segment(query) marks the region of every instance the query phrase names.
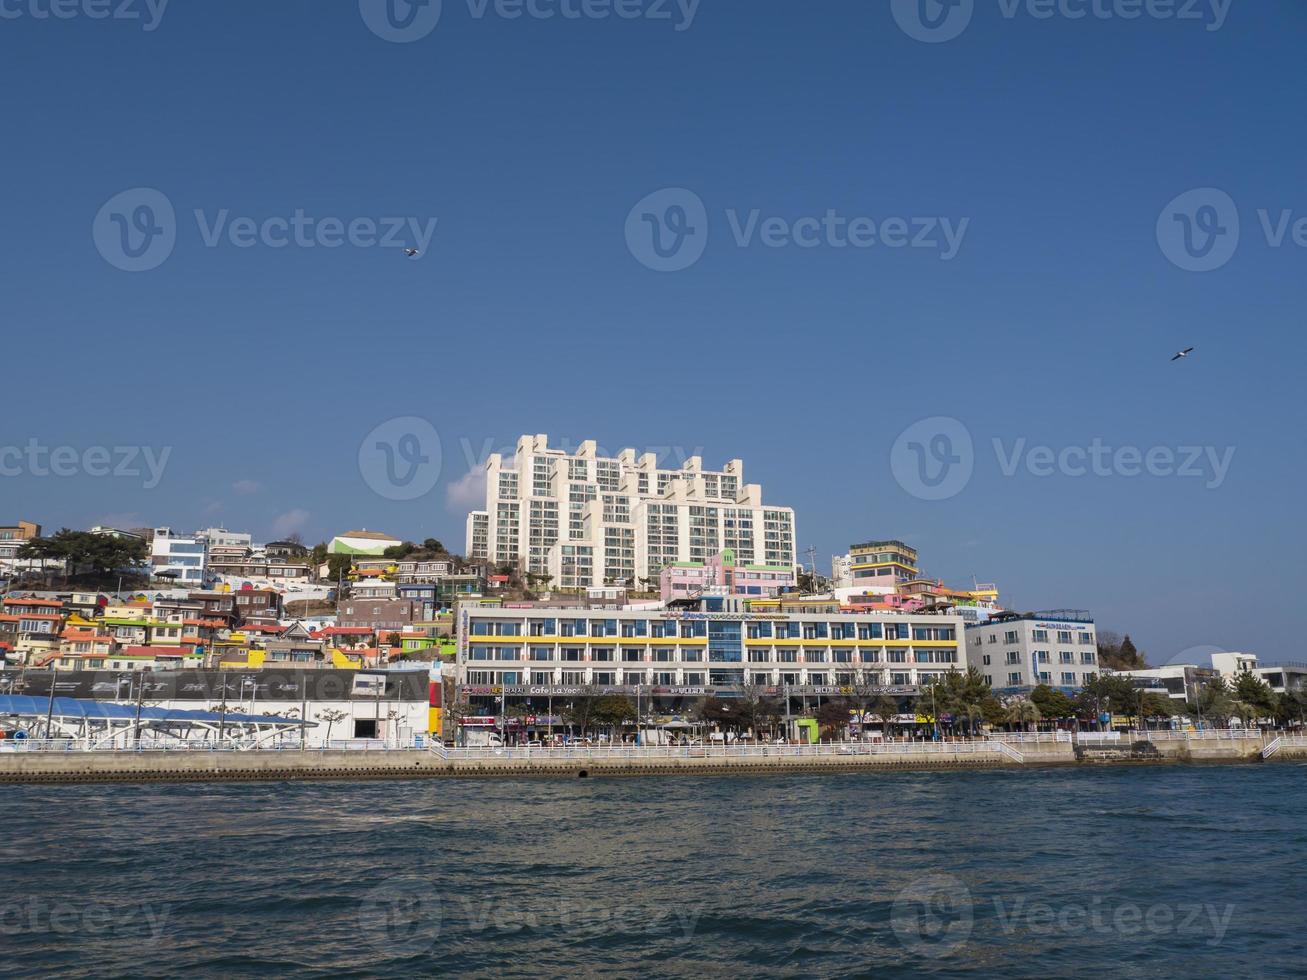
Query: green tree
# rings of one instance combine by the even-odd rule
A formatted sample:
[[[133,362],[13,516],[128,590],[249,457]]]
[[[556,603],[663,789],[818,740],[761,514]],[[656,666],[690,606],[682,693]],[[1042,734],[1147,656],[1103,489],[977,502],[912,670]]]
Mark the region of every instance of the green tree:
[[[1206,683],[1199,694],[1198,705],[1202,716],[1221,726],[1228,725],[1230,719],[1236,714],[1237,703],[1224,679],[1217,675]]]
[[[1301,727],[1307,717],[1307,691],[1299,690],[1288,690],[1277,698],[1275,716],[1277,721],[1286,726],[1294,726]]]
[[[72,530],[64,528],[51,537],[34,539],[23,544],[15,555],[22,560],[52,560],[66,562],[70,574],[77,575],[81,569],[88,569],[96,578],[105,579],[119,572],[140,573],[149,554],[149,550],[145,540],[120,538],[112,535]]]
[[[1125,670],[1142,669],[1147,666],[1145,655],[1138,651],[1128,634],[1123,637],[1111,631],[1102,631],[1097,634],[1099,666],[1112,670]]]
[[[933,679],[920,698],[923,713],[930,713],[932,709],[940,715],[952,715],[954,728],[961,727],[974,734],[977,724],[984,716],[984,701],[993,694],[990,686],[976,667],[970,666],[964,673],[953,669]]]
[[[353,568],[353,559],[351,555],[335,554],[327,556],[328,576],[332,582],[339,582],[347,579]]]
[[[422,549],[428,552],[442,554],[448,554],[447,550],[443,544],[437,539],[431,538],[427,538],[422,543]]]
[[[606,695],[598,698],[593,713],[593,720],[595,724],[608,727],[614,735],[625,723],[637,720],[637,713],[635,704],[630,698],[620,695]]]
[[[1074,705],[1079,714],[1096,716],[1100,711],[1134,717],[1138,711],[1140,693],[1129,678],[1109,674],[1100,675],[1086,685],[1076,697]]]
[[[991,694],[980,703],[982,718],[986,725],[995,726],[1007,724],[1007,710],[996,695]]]
[[[1007,719],[1010,723],[1019,725],[1032,731],[1042,719],[1042,715],[1039,709],[1032,701],[1023,699],[1014,702],[1007,709]]]
[[[1076,712],[1076,707],[1071,698],[1061,691],[1053,688],[1049,685],[1041,684],[1032,691],[1030,699],[1040,711],[1043,718],[1048,719],[1064,719],[1073,717]]]
[[[1276,706],[1276,695],[1267,682],[1260,676],[1246,671],[1240,675],[1234,687],[1234,696],[1238,701],[1248,704],[1259,713],[1257,717],[1270,717],[1274,715]]]

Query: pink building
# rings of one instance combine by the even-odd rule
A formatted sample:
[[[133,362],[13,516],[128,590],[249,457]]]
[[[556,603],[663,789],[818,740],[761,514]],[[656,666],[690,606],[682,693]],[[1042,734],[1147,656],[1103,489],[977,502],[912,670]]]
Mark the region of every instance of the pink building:
[[[665,567],[659,576],[662,601],[689,597],[710,588],[720,588],[734,596],[774,597],[782,591],[797,586],[795,571],[792,567],[764,565],[736,565],[734,551],[729,549],[705,562],[674,563]]]

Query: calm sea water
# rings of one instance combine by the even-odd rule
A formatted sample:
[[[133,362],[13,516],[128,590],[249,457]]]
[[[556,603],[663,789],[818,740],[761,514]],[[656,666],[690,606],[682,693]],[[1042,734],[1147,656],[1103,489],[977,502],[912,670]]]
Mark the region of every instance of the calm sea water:
[[[7,976],[417,976],[455,973],[474,976],[924,976],[1301,977],[1307,974],[1307,901],[1301,867],[1307,839],[1307,766],[1274,765],[718,778],[1,788],[0,972]]]

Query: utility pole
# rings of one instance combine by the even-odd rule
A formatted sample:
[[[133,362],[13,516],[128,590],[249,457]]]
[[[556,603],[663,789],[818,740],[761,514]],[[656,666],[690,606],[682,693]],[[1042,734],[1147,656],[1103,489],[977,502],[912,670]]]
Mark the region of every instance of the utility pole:
[[[45,731],[44,735],[47,740],[52,739],[52,721],[54,710],[54,704],[55,698],[57,673],[53,665],[50,670],[50,686]]]
[[[809,558],[812,591],[815,593],[818,589],[817,576],[815,561],[817,552],[815,546],[809,546],[806,552]]]
[[[225,718],[227,711],[226,693],[227,691],[226,672],[220,673],[220,705],[219,744],[225,740]]]
[[[134,736],[139,744],[140,739],[140,725],[143,701],[144,689],[144,673],[141,671],[138,687],[134,725]]]

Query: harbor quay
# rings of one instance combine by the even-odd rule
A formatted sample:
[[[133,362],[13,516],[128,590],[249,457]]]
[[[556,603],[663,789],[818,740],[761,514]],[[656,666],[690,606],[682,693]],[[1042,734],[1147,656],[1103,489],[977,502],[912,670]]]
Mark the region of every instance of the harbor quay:
[[[809,745],[628,745],[561,747],[498,747],[392,746],[376,740],[343,740],[314,749],[279,748],[223,749],[211,742],[181,743],[168,748],[128,746],[106,751],[79,740],[33,741],[0,749],[0,783],[41,783],[342,780],[514,777],[716,776],[779,773],[843,773],[913,769],[1004,768],[1157,764],[1254,763],[1307,760],[1307,736],[1233,730],[1204,732],[1020,733],[982,739],[892,741],[877,743],[840,742]]]

